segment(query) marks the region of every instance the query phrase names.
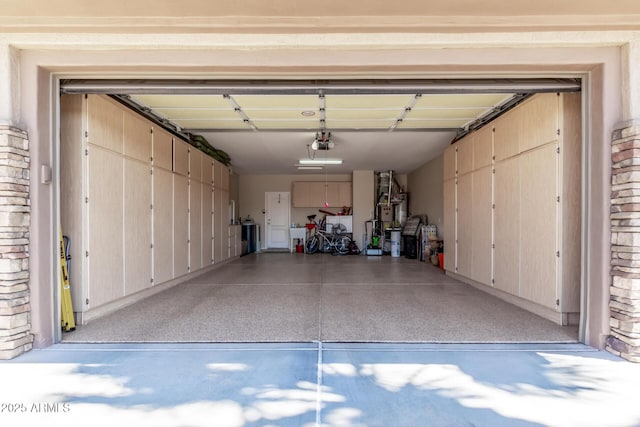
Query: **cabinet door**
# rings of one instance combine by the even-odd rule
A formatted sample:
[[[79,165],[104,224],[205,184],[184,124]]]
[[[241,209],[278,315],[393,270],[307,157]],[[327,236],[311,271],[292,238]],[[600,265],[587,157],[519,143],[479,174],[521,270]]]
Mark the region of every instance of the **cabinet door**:
[[[213,262],[213,250],[212,246],[213,240],[213,210],[212,212],[213,194],[211,184],[203,183],[202,188],[202,259],[203,267],[209,265]]]
[[[173,137],[168,133],[159,128],[154,128],[153,139],[153,165],[167,170],[172,170],[173,146]]]
[[[308,206],[306,207],[324,207],[325,201],[328,201],[327,187],[326,187],[324,182],[307,182],[308,193],[309,195],[307,200]]]
[[[480,283],[487,285],[491,285],[492,273],[492,215],[493,211],[492,206],[492,167],[489,166],[473,172],[472,185],[472,203],[473,207],[472,224],[472,255],[471,278]]]
[[[152,251],[151,246],[152,236],[151,211],[152,195],[151,190],[152,178],[149,165],[126,157],[124,163],[125,170],[124,201],[124,244],[125,266],[125,295],[129,295],[151,286]]]
[[[149,163],[151,159],[152,139],[151,126],[148,121],[141,118],[135,113],[126,111],[124,114],[124,129],[123,133],[124,145],[124,154],[128,157],[136,159],[142,162]]]
[[[449,145],[446,149],[444,153],[444,177],[443,177],[445,181],[454,178],[456,174],[456,151],[457,145]]]
[[[537,94],[522,106],[522,115],[523,119],[521,132],[520,147],[520,152],[524,152],[554,141],[558,140],[559,120],[559,95],[556,93],[548,93],[544,94]]]
[[[90,304],[87,308],[93,308],[124,296],[124,258],[123,227],[124,223],[123,212],[123,160],[121,155],[98,147],[90,147],[88,158],[88,247],[89,255],[88,288],[86,293]]]
[[[199,150],[195,149],[190,149],[189,154],[189,176],[191,180],[195,180],[201,182],[202,180],[202,173],[203,155]]]
[[[174,138],[173,166],[173,170],[174,172],[183,176],[188,176],[189,168],[189,149],[188,144],[183,141]]]
[[[340,194],[340,182],[329,182],[325,184],[326,188],[327,200],[328,204],[331,209],[336,210],[342,208]]]
[[[296,208],[308,207],[307,203],[308,189],[305,182],[293,182],[292,187],[292,206]]]
[[[124,111],[112,101],[106,97],[101,95],[89,95],[87,99],[87,128],[88,142],[119,153],[123,153],[123,129]]]
[[[521,109],[516,108],[499,117],[494,123],[494,149],[496,161],[501,161],[517,155],[520,151],[519,144],[524,119]]]
[[[339,182],[340,201],[339,206],[342,207],[346,206],[351,208],[352,204],[352,182]]]
[[[458,142],[457,143],[458,148],[457,157],[457,170],[458,176],[471,172],[473,168],[474,146],[472,137],[473,136],[469,135]]]
[[[190,180],[189,187],[190,194],[189,197],[189,242],[190,246],[189,253],[190,255],[189,264],[191,272],[199,270],[202,266],[202,184],[198,181],[194,180]]]
[[[189,193],[188,178],[177,174],[173,174],[174,184],[174,201],[173,205],[174,213],[173,217],[174,247],[173,255],[174,265],[174,276],[179,277],[188,273],[189,252],[189,246],[188,242],[189,236],[188,232],[189,214],[188,210],[189,206]]]
[[[168,170],[154,167],[153,174],[154,199],[153,206],[154,276],[154,284],[160,284],[173,278],[173,235],[172,231],[173,225],[173,178],[172,173]]]
[[[494,255],[494,286],[498,289],[515,295],[519,295],[520,284],[519,279],[520,247],[520,157],[514,157],[507,160],[496,163],[495,168],[494,187],[495,193],[494,228],[494,240],[495,244]]]
[[[521,157],[521,183],[522,187],[521,200],[521,253],[520,276],[521,289],[520,296],[550,308],[556,308],[557,288],[556,266],[557,260],[557,213],[558,209],[557,194],[557,144],[549,144],[540,148],[524,153]]]
[[[456,248],[457,258],[457,273],[466,277],[471,277],[472,254],[473,218],[472,190],[473,180],[473,174],[467,174],[459,177],[457,187],[457,244]]]
[[[221,215],[222,195],[222,190],[215,188],[213,194],[214,205],[213,222],[214,226],[213,237],[213,254],[214,262],[219,262],[223,260],[223,249],[227,244],[222,245],[227,237],[226,234],[222,234],[222,219]]]
[[[455,179],[444,180],[444,191],[443,189],[444,203],[443,211],[444,219],[444,266],[446,270],[455,272],[456,259],[455,258],[455,241],[456,237],[455,230]]]
[[[474,165],[473,169],[476,170],[492,165],[493,149],[493,125],[488,125],[473,133],[473,161]]]

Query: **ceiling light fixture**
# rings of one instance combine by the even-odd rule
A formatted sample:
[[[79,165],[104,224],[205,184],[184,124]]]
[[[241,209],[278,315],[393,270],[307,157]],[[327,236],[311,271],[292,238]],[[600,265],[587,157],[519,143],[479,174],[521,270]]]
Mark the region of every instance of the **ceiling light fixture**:
[[[321,170],[325,167],[324,166],[320,165],[313,166],[309,166],[297,165],[297,169],[300,170]]]
[[[343,161],[342,159],[300,159],[299,162],[300,165],[340,165],[344,162]]]

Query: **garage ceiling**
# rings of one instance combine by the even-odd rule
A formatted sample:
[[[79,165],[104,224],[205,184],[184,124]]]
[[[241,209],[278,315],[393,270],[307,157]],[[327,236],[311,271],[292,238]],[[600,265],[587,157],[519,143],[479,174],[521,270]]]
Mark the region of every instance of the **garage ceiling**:
[[[350,173],[354,170],[393,170],[399,173],[409,173],[442,153],[456,136],[480,126],[493,117],[502,113],[531,93],[545,91],[579,91],[579,82],[569,79],[523,80],[298,81],[247,81],[243,82],[189,81],[65,81],[61,89],[67,93],[108,93],[178,133],[203,135],[214,147],[226,151],[231,157],[233,170],[239,174],[259,174]],[[299,168],[300,159],[342,159],[342,164],[311,170]],[[320,132],[330,133],[334,149],[314,151],[310,146]]]

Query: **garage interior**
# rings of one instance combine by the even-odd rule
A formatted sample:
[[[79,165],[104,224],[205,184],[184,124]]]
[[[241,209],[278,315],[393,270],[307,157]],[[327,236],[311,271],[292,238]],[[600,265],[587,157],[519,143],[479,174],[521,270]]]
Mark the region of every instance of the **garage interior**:
[[[508,80],[205,82],[183,81],[105,81],[75,80],[63,82],[61,101],[61,223],[71,243],[70,275],[77,330],[63,334],[63,341],[90,342],[394,341],[439,342],[574,342],[579,340],[580,307],[581,119],[580,82],[569,78]],[[390,172],[407,201],[408,218],[415,217],[431,227],[444,250],[444,266],[434,266],[421,246],[416,259],[388,254],[371,256],[365,253],[373,238],[365,223],[375,218],[381,228],[386,220],[402,229],[406,218],[379,217],[393,202],[379,199],[380,173]],[[289,228],[304,228],[310,216],[347,207],[353,224],[349,234],[364,254],[343,256],[296,253]],[[290,206],[285,224],[271,223],[267,192],[286,198]],[[199,135],[231,157],[230,166],[197,149],[190,137]],[[257,250],[249,254],[243,240],[243,218],[257,223]],[[295,187],[303,183],[324,183],[324,196],[312,198]],[[327,135],[333,147],[316,151],[310,146]],[[342,160],[341,164],[308,166],[303,160]]]

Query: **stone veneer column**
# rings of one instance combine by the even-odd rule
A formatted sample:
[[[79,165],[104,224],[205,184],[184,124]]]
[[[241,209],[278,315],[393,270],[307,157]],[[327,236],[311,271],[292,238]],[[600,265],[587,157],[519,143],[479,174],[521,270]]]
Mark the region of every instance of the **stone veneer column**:
[[[611,333],[607,340],[607,350],[630,361],[640,362],[640,120],[633,120],[620,125],[614,130],[612,140],[612,204],[611,208],[612,252],[612,285],[610,289],[610,319]]]
[[[31,333],[29,279],[29,229],[30,219],[29,174],[30,159],[28,148],[28,138],[26,132],[13,127],[0,125],[0,359],[8,359],[18,356],[32,348],[33,337]]]

